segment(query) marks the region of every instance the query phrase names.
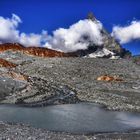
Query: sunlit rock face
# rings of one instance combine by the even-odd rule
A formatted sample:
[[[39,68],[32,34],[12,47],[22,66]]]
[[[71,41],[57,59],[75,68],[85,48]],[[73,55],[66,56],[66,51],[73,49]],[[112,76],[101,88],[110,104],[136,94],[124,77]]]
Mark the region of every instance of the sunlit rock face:
[[[114,81],[118,82],[125,81],[123,79],[117,76],[113,76],[106,75],[102,76],[101,76],[97,78],[98,81],[102,81],[111,82],[113,81],[116,82]]]
[[[4,44],[0,44],[0,51],[1,53],[8,50],[15,51],[19,51],[25,54],[36,56],[43,57],[69,57],[73,56],[73,57],[77,55],[73,53],[66,53],[50,49],[46,48],[36,47],[37,46],[28,47],[24,47],[23,45],[16,43],[6,43]]]
[[[4,59],[0,58],[0,67],[4,67],[9,68],[16,67],[16,64],[15,64]]]

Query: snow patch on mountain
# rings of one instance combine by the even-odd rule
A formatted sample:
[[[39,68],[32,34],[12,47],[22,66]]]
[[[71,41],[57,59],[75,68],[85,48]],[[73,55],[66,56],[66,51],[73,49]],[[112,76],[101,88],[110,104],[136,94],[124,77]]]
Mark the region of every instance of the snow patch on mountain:
[[[113,59],[116,59],[120,57],[116,56],[115,57],[115,53],[112,53],[114,52],[107,50],[109,49],[103,48],[102,49],[98,49],[98,50],[85,56],[85,57],[94,58],[101,58],[105,57]]]

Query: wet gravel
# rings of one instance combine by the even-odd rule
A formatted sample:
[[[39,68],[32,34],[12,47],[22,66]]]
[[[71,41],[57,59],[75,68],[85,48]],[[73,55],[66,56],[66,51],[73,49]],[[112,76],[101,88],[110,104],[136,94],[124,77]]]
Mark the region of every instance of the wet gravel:
[[[140,133],[139,131],[135,132],[125,133],[115,133],[109,134],[111,133],[102,134],[84,135],[74,135],[66,133],[50,132],[46,130],[33,128],[29,126],[22,124],[18,124],[6,123],[0,122],[0,140],[139,140],[140,138]]]

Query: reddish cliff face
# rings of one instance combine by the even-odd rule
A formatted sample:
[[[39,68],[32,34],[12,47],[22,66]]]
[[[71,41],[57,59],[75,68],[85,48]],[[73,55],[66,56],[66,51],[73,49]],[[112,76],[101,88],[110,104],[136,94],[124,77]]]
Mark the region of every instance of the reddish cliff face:
[[[4,67],[9,68],[16,67],[16,64],[13,63],[8,61],[1,58],[0,59],[0,67]]]
[[[53,50],[46,48],[32,47],[28,47],[23,49],[23,53],[36,56],[43,57],[69,57],[76,56],[74,54],[70,53],[66,53]]]
[[[17,43],[6,43],[4,44],[0,44],[0,52],[6,51],[9,50],[13,50],[14,51],[18,50],[20,50],[18,51],[23,50],[23,46]]]
[[[15,51],[19,51],[26,54],[35,56],[44,57],[76,57],[76,54],[74,53],[66,53],[58,51],[52,50],[52,49],[37,47],[25,47],[17,43],[7,43],[3,44],[0,44],[0,52],[6,51],[9,50]]]

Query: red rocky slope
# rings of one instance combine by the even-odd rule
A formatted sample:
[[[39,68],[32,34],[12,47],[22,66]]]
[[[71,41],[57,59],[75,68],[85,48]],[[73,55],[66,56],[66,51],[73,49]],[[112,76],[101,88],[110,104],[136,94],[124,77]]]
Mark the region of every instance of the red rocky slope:
[[[0,52],[3,52],[9,50],[15,51],[19,51],[26,54],[35,56],[44,57],[75,57],[77,56],[73,53],[66,53],[50,49],[46,48],[37,47],[31,46],[33,47],[25,47],[20,44],[16,43],[7,43],[3,44],[0,44]]]

